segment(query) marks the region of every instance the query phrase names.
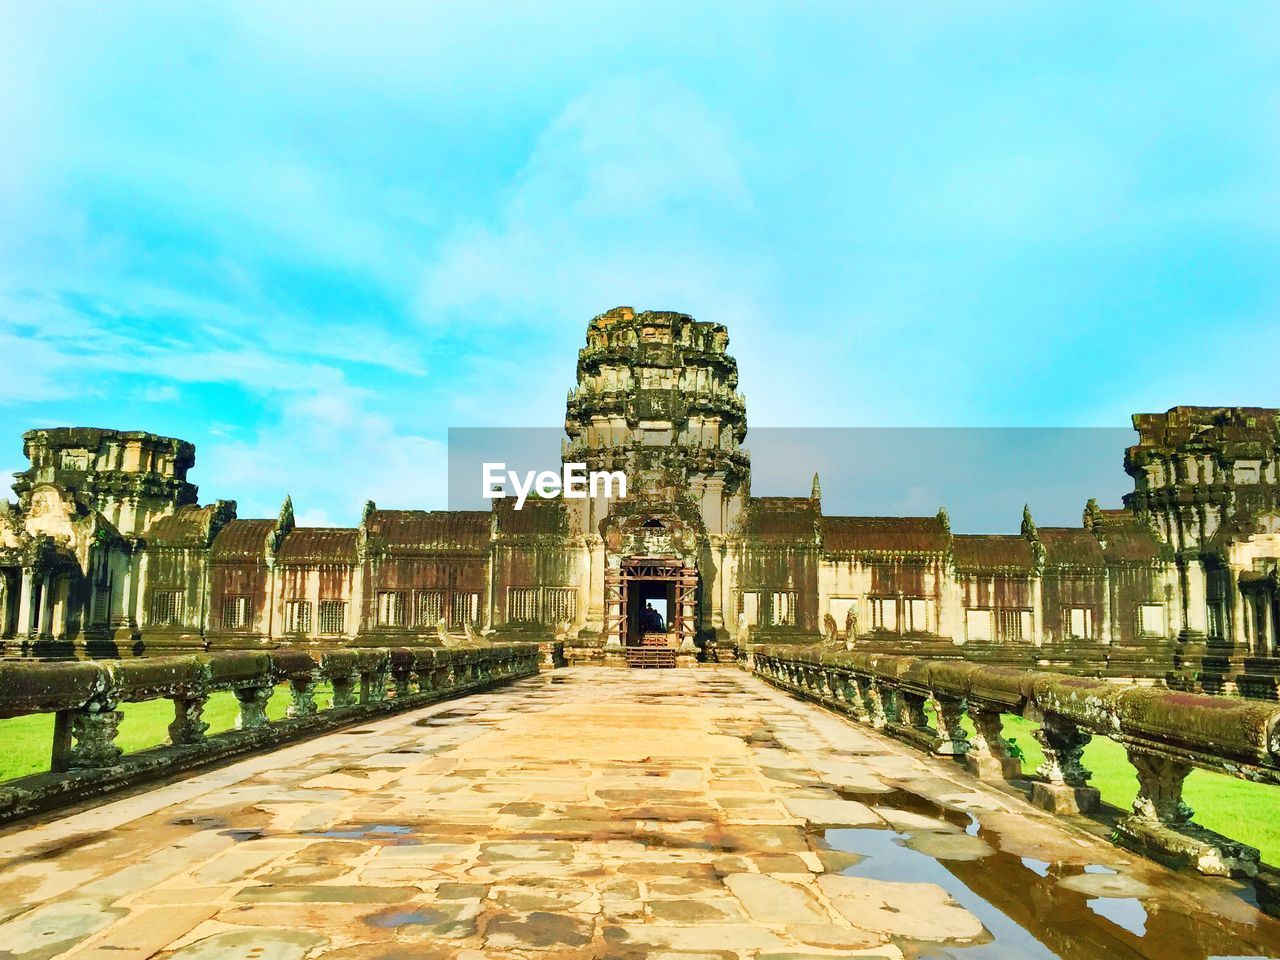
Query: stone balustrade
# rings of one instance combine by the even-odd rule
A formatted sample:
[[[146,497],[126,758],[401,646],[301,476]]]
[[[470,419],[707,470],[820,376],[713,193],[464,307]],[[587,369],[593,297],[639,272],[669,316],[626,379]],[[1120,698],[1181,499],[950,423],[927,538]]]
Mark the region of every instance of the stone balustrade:
[[[92,797],[134,783],[323,732],[389,712],[421,706],[538,673],[540,656],[537,644],[497,644],[480,647],[341,649],[314,653],[296,649],[256,652],[231,652],[113,661],[37,662],[18,660],[0,661],[0,719],[47,712],[56,715],[49,772],[0,784],[0,821]],[[125,756],[116,741],[123,703],[170,699],[175,707],[167,745]],[[230,690],[239,702],[236,730],[210,736],[202,715],[210,694]],[[269,721],[266,706],[280,684],[287,684],[289,701],[284,720]],[[315,694],[324,682],[332,689],[332,708],[320,712]]]
[[[1113,824],[1113,839],[1127,847],[1173,865],[1192,866],[1208,875],[1256,875],[1259,851],[1196,825],[1182,797],[1184,780],[1195,767],[1258,782],[1280,783],[1280,704],[1207,695],[1044,672],[911,657],[778,646],[756,646],[749,656],[756,674],[775,685],[857,719],[929,751],[964,763],[973,774],[986,779],[1021,779],[1022,768],[1003,735],[1003,716],[1014,713],[1040,724],[1033,734],[1043,749],[1044,761],[1031,779],[1031,802],[1057,813],[1090,813],[1099,810],[1100,798],[1083,763],[1084,748],[1095,734],[1122,743],[1140,784],[1131,812]]]

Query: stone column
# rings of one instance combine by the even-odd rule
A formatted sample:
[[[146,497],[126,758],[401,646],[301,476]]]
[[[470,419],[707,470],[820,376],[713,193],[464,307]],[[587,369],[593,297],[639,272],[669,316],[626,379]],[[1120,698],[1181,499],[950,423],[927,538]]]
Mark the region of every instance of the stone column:
[[[988,709],[970,702],[967,709],[975,731],[964,761],[969,772],[981,779],[992,780],[1006,780],[1021,777],[1022,773],[1021,761],[1011,755],[1009,742],[1003,737],[1001,712],[995,709]]]
[[[354,706],[359,703],[360,693],[359,678],[358,674],[346,674],[330,678],[333,691],[332,708],[339,709]],[[313,701],[308,712],[289,715],[304,716],[316,712]],[[295,695],[294,702],[298,703],[298,697],[295,686]],[[314,698],[314,692],[309,695]]]
[[[1191,766],[1168,755],[1152,753],[1132,746],[1127,748],[1127,755],[1137,774],[1140,789],[1133,803],[1133,813],[1115,825],[1114,838],[1124,846],[1179,866],[1190,866],[1205,874],[1220,876],[1254,876],[1257,872],[1259,857],[1258,850],[1205,829],[1192,821],[1193,811],[1183,800],[1183,785],[1191,770]]]
[[[859,683],[859,685],[866,714],[866,722],[875,729],[881,729],[886,725],[887,719],[878,684],[872,679],[868,679]]]
[[[53,597],[52,596],[52,588],[53,578],[51,573],[45,573],[42,579],[39,607],[37,613],[37,625],[36,634],[40,637],[46,637],[50,635]]]
[[[1205,576],[1202,563],[1197,556],[1183,559],[1185,592],[1184,601],[1186,630],[1192,633],[1207,634],[1207,608]]]
[[[1084,767],[1082,761],[1084,748],[1093,737],[1074,723],[1053,713],[1045,716],[1039,727],[1033,734],[1042,747],[1045,760],[1036,771],[1045,781],[1033,784],[1032,802],[1052,812],[1061,813],[1094,813],[1100,807],[1100,792],[1087,784],[1092,773]]]
[[[114,701],[92,701],[83,709],[71,713],[71,733],[74,743],[69,752],[69,767],[73,769],[91,769],[113,766],[123,752],[115,741],[123,714],[117,710]]]
[[[264,728],[270,724],[265,710],[274,690],[270,685],[236,688],[235,695],[239,704],[239,714],[236,721],[236,730],[255,730]]]
[[[208,697],[201,695],[188,697],[173,697],[175,716],[168,728],[170,742],[175,745],[200,743],[210,725],[201,718]]]
[[[291,701],[286,711],[286,715],[290,718],[299,718],[312,716],[317,713],[317,706],[315,700],[317,683],[314,677],[308,676],[290,678],[290,689]],[[337,692],[335,687],[335,698]]]
[[[969,750],[969,739],[961,724],[965,711],[965,703],[962,698],[935,693],[931,697],[934,708],[937,737],[932,751],[936,754],[963,758]]]
[[[34,626],[34,610],[35,592],[34,573],[32,568],[24,567],[21,571],[21,580],[19,588],[17,634],[21,637],[26,637],[31,634]]]

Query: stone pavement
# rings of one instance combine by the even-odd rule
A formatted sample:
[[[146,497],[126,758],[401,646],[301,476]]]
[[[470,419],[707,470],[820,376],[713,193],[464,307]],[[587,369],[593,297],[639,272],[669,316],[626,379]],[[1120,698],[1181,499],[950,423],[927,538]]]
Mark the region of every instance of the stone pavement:
[[[1233,883],[1176,875],[1034,810],[1016,795],[980,785],[951,762],[926,757],[773,689],[735,668],[646,671],[576,668],[326,736],[45,822],[15,825],[0,832],[0,959],[68,957],[125,960],[156,956],[200,960],[378,960],[382,958],[809,958],[838,956],[990,958],[1280,956],[1280,924],[1260,914]]]

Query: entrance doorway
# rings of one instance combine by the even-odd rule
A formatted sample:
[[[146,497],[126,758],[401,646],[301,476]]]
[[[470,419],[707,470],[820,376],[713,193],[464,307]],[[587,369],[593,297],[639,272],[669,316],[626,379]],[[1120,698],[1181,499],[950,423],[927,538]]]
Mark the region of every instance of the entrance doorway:
[[[606,579],[606,607],[610,614],[605,633],[615,637],[622,646],[631,647],[659,645],[692,653],[694,649],[697,573],[695,568],[673,558],[630,557],[624,559],[614,575]]]

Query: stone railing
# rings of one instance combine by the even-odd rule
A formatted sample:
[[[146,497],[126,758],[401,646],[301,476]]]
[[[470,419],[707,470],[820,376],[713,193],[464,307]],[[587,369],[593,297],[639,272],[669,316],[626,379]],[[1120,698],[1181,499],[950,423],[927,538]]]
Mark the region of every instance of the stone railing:
[[[1113,825],[1113,838],[1125,846],[1170,864],[1192,866],[1206,874],[1254,876],[1258,871],[1259,851],[1207,830],[1192,820],[1193,811],[1182,801],[1183,782],[1194,767],[1258,782],[1280,783],[1280,704],[1206,695],[1043,672],[900,656],[769,646],[751,650],[754,672],[772,684],[838,711],[931,752],[955,758],[980,778],[1022,778],[1021,764],[1003,735],[1003,715],[1015,714],[1039,723],[1033,735],[1043,749],[1044,760],[1032,780],[1031,801],[1054,812],[1097,812],[1101,800],[1083,763],[1083,750],[1095,733],[1122,743],[1140,784],[1132,811]],[[967,716],[973,733],[961,723]]]
[[[313,653],[296,650],[218,653],[132,660],[63,662],[0,661],[0,718],[49,713],[55,715],[50,771],[0,784],[0,821],[93,797],[143,780],[185,770],[217,760],[324,732],[388,712],[422,706],[538,673],[540,654],[536,644],[506,644],[464,648],[407,648],[344,650]],[[122,703],[169,699],[175,707],[168,744],[125,756],[116,742]],[[202,714],[209,695],[220,690],[234,693],[239,709],[235,730],[207,736]],[[289,701],[284,718],[273,722],[267,716],[267,703],[280,684],[287,684]],[[326,682],[332,690],[332,708],[320,712],[316,702],[317,689]]]

